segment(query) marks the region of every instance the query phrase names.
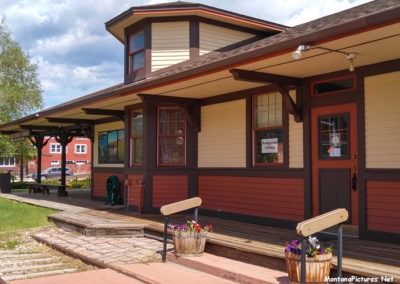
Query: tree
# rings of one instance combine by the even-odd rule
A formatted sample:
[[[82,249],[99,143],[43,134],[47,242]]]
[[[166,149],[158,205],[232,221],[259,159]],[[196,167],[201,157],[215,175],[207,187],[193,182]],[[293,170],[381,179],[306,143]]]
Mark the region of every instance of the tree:
[[[38,78],[38,68],[37,64],[32,63],[29,54],[23,51],[17,42],[12,39],[11,34],[5,22],[5,17],[0,22],[0,124],[6,123],[18,119],[42,108],[43,104],[42,93],[40,82]],[[8,137],[0,135],[0,156],[6,157],[11,156],[20,155],[22,145],[19,143],[12,143]],[[25,153],[30,151],[21,151]]]

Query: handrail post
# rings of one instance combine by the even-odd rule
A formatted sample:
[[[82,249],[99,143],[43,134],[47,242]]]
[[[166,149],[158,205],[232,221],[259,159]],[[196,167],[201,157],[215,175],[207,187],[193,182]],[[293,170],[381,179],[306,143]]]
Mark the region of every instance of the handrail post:
[[[337,271],[338,283],[341,283],[342,273],[342,262],[343,244],[343,223],[340,223],[338,226],[338,247],[337,266]]]
[[[163,248],[162,261],[165,262],[166,262],[167,246],[167,232],[168,220],[168,216],[165,216],[164,219],[164,233]]]
[[[301,284],[303,284],[305,283],[306,273],[306,245],[307,247],[306,237],[302,237],[301,246]]]
[[[164,221],[164,240],[163,246],[162,261],[166,263],[167,247],[167,235],[168,229],[167,231],[168,223],[168,216],[172,214],[184,211],[190,209],[194,208],[194,219],[197,223],[198,221],[198,208],[201,204],[202,202],[201,198],[197,197],[196,197],[188,199],[169,204],[165,205],[160,208],[160,212],[165,216]]]
[[[197,224],[198,220],[198,208],[197,206],[194,210],[194,220]]]

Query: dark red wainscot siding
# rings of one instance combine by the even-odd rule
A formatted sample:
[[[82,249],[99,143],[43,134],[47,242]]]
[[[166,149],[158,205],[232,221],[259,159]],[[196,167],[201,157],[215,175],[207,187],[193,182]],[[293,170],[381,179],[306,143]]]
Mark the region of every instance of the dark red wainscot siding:
[[[396,233],[400,233],[400,181],[368,181],[366,184],[366,211],[367,229],[371,230]]]
[[[186,199],[188,198],[188,177],[185,175],[175,175],[171,176],[153,176],[153,195],[152,206],[156,208],[171,203]]]
[[[302,179],[277,178],[247,177],[217,176],[199,176],[199,195],[203,201],[202,208],[207,209],[250,215],[273,218],[278,219],[300,221],[304,219],[304,206],[303,189],[304,187]]]

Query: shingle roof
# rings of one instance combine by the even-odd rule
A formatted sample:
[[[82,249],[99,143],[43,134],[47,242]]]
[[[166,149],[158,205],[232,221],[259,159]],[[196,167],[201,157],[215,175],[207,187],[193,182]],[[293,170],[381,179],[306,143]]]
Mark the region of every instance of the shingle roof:
[[[294,48],[300,44],[307,43],[331,37],[376,25],[396,19],[400,21],[400,1],[396,0],[376,0],[350,9],[296,26],[278,34],[245,45],[234,49],[222,52],[213,52],[204,55],[195,60],[183,62],[154,75],[143,80],[138,81],[125,85],[118,85],[110,90],[103,90],[81,98],[84,101],[96,98],[100,95],[104,96],[106,92],[110,96],[117,93],[121,93],[169,81],[172,77],[175,79],[179,76],[183,77],[192,75],[222,66],[226,66],[255,57],[277,52],[290,48]]]

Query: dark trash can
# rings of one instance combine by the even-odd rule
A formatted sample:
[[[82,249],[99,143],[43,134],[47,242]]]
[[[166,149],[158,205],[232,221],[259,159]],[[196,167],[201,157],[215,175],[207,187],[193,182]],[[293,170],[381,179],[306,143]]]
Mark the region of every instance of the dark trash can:
[[[111,176],[107,179],[106,184],[107,199],[106,204],[114,205],[119,204],[123,204],[123,200],[122,198],[120,184],[119,180],[117,176]]]
[[[0,192],[3,193],[11,193],[11,185],[10,178],[11,180],[11,175],[10,171],[8,172],[0,172]]]

